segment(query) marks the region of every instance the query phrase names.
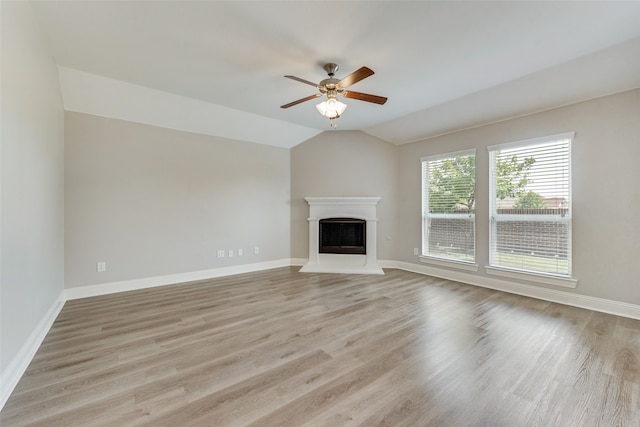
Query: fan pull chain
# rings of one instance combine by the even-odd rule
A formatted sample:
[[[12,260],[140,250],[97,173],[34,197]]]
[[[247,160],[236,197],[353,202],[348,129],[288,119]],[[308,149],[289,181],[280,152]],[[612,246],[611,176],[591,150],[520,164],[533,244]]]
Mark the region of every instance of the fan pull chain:
[[[334,118],[331,118],[329,119],[330,123],[330,127],[334,129],[337,129],[337,126],[335,122],[334,123]]]

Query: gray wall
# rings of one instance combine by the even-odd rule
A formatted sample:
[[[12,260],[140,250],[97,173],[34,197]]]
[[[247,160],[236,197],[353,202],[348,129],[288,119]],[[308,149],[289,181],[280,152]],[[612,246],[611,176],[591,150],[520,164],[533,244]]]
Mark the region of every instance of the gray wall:
[[[66,288],[206,270],[221,267],[289,258],[290,226],[290,191],[289,150],[275,147],[190,133],[72,112],[65,112],[65,220],[65,280]],[[95,267],[98,261],[106,261],[107,271],[98,273]],[[216,251],[227,250],[226,258],[216,258]],[[227,257],[229,249],[234,250],[234,258]],[[253,251],[255,245],[261,249],[257,256]],[[238,256],[237,250],[243,248],[244,255]]]
[[[64,287],[64,195],[63,110],[56,67],[46,51],[45,45],[38,32],[37,23],[30,4],[26,2],[2,2],[1,133],[1,217],[0,288],[0,369],[4,376],[7,367],[25,345],[39,323],[60,296]]]
[[[640,251],[640,169],[637,164],[640,157],[640,89],[627,92],[448,135],[405,145],[399,147],[398,216],[398,248],[395,259],[418,264],[417,257],[413,256],[413,247],[420,247],[421,235],[421,180],[420,157],[472,148],[477,148],[476,167],[477,173],[476,246],[477,262],[481,267],[478,274],[484,275],[484,266],[488,264],[489,221],[488,216],[488,157],[487,146],[491,145],[571,131],[576,133],[572,148],[573,225],[573,276],[580,281],[573,292],[640,305],[640,290],[636,268]]]
[[[377,227],[378,244],[377,251],[378,259],[383,260],[395,259],[396,217],[397,147],[365,133],[357,131],[327,131],[291,149],[291,258],[308,258],[308,221],[309,207],[303,197],[358,196],[381,196],[377,211],[378,220]]]

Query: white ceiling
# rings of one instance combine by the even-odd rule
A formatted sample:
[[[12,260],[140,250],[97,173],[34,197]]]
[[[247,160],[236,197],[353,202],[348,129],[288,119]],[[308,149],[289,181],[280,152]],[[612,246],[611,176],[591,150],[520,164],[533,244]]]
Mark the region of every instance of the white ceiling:
[[[348,109],[337,122],[339,130],[362,130],[397,145],[464,128],[551,108],[640,86],[640,1],[615,2],[549,1],[442,1],[277,1],[44,1],[33,2],[54,58],[60,68],[69,70],[62,94],[67,109],[75,75],[93,75],[127,83],[123,88],[141,87],[167,94],[166,103],[191,98],[190,108],[203,110],[191,115],[207,121],[205,110],[240,121],[243,125],[220,131],[226,137],[258,141],[233,129],[255,127],[264,135],[270,124],[276,124],[280,135],[290,129],[294,139],[284,145],[292,146],[321,131],[329,130],[329,122],[316,111],[313,100],[284,110],[278,106],[315,93],[313,87],[282,77],[288,74],[316,82],[327,77],[321,66],[328,61],[339,64],[338,78],[343,77],[362,66],[372,67],[376,74],[354,85],[352,90],[389,97],[385,106],[347,99]],[[215,134],[217,126],[210,126],[206,133]],[[161,103],[160,97],[148,103]]]

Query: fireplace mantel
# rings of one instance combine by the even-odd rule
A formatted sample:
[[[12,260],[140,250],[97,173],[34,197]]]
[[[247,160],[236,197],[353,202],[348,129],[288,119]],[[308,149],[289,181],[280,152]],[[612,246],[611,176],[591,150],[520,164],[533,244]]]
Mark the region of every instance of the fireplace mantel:
[[[377,262],[377,224],[376,207],[381,197],[305,197],[309,205],[310,212],[308,220],[309,224],[309,260],[299,271],[304,272],[348,273],[355,274],[385,274]],[[362,219],[366,221],[366,255],[338,254],[319,254],[319,220],[338,217]]]

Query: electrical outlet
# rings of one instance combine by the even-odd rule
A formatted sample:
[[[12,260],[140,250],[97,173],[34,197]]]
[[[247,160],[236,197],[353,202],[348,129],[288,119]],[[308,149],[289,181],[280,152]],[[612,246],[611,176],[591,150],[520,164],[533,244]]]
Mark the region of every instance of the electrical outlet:
[[[238,252],[238,256],[242,256],[243,254],[243,249],[238,249],[237,254]]]
[[[260,247],[256,246],[254,248],[254,254],[257,255],[259,254],[259,248]]]
[[[418,248],[414,248],[414,255],[417,255],[415,256],[419,255],[419,250]]]
[[[217,253],[217,257],[220,258],[224,258],[225,254],[225,251],[223,250],[218,250]]]
[[[105,272],[106,270],[106,262],[102,261],[101,262],[97,262],[97,264],[96,268],[97,272]]]
[[[228,255],[230,258],[234,256],[234,250],[229,250]]]

